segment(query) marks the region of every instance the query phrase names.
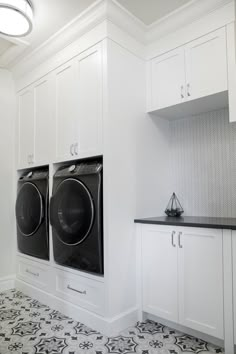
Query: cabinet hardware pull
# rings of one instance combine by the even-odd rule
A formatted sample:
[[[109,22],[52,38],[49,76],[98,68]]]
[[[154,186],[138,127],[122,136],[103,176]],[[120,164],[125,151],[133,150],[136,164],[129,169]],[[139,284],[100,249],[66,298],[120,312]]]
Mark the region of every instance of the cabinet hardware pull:
[[[184,96],[184,87],[185,86],[181,85],[181,97],[183,100]]]
[[[68,289],[81,294],[86,295],[86,291],[84,290],[85,291],[80,291],[69,286],[71,285],[68,285],[67,287],[67,289]]]
[[[181,244],[181,240],[182,232],[179,232],[178,237],[178,242],[179,248],[183,248],[183,246]]]
[[[74,147],[74,144],[71,144],[70,149],[70,153],[72,157],[74,155],[73,151]]]
[[[39,273],[35,273],[31,271],[28,269],[26,269],[26,273],[30,273],[29,274],[34,276],[39,277]]]
[[[191,95],[190,90],[190,83],[188,83],[187,86],[187,94],[190,98]]]
[[[175,247],[177,246],[174,244],[174,236],[176,232],[174,231],[172,231],[171,238],[172,246]]]
[[[78,155],[78,143],[74,144],[74,149],[75,155]]]

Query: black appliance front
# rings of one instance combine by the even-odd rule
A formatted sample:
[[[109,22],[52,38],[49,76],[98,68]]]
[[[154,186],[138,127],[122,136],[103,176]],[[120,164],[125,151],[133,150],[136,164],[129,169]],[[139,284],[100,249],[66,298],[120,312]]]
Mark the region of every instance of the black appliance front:
[[[42,259],[47,260],[49,259],[49,248],[48,225],[48,169],[41,169],[39,170],[28,171],[18,180],[18,187],[16,205],[15,209],[17,226],[17,236],[18,250],[22,253]]]
[[[50,219],[52,227],[54,259],[58,264],[97,274],[103,274],[103,236],[102,217],[102,163],[98,162],[87,162],[60,168],[54,175],[53,190],[53,194],[50,203]]]

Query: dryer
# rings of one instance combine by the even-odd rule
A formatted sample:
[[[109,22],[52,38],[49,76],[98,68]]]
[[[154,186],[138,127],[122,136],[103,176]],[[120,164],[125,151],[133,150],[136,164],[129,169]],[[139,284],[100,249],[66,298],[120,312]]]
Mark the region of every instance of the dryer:
[[[17,229],[17,237],[18,249],[21,253],[42,259],[47,260],[49,259],[49,247],[48,224],[48,169],[39,169],[25,172],[18,181],[16,208],[15,206]]]
[[[102,183],[102,162],[93,161],[91,162],[84,162],[62,167],[55,173],[53,181],[53,192],[50,204],[50,220],[52,227],[54,261],[61,265],[88,272],[98,274],[103,274],[103,226]]]

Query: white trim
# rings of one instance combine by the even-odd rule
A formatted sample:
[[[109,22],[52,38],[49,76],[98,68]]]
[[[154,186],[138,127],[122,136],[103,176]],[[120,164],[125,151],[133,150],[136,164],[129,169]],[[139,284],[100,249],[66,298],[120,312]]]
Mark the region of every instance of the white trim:
[[[224,331],[225,349],[225,353],[230,354],[234,354],[234,311],[233,300],[234,296],[233,291],[233,252],[232,237],[235,232],[230,230],[223,230],[223,272],[224,308]]]
[[[38,300],[54,309],[59,311],[68,316],[73,318],[94,329],[108,336],[113,336],[118,335],[120,331],[132,326],[137,322],[138,312],[137,308],[133,308],[129,310],[111,318],[102,317],[94,313],[88,311],[69,302],[63,300],[49,293],[47,293],[21,280],[17,279],[15,284],[16,288],[23,292],[27,295]]]
[[[162,29],[159,30],[163,32],[163,35],[155,40],[153,35],[153,40],[148,44],[146,55],[147,59],[151,59],[162,54],[188,43],[207,34],[227,25],[235,20],[234,9],[234,3],[231,1],[225,5],[212,11],[206,11],[202,17],[196,19],[190,23],[185,24],[184,21],[180,27],[180,24],[174,29],[170,32],[168,28],[164,29],[166,22],[163,23]],[[207,4],[208,0],[203,3]]]
[[[13,275],[9,276],[0,278],[0,291],[4,291],[12,289],[15,287],[15,276]]]
[[[147,319],[155,321],[163,325],[176,330],[192,336],[203,340],[209,343],[216,344],[214,345],[222,347],[225,345],[224,344],[223,340],[219,339],[195,330],[189,328],[181,325],[174,322],[172,322],[154,315],[144,312],[144,317],[145,321]],[[226,351],[224,353],[231,354]]]
[[[177,9],[166,16],[148,26],[147,27],[147,40],[149,43],[157,40],[167,35],[180,29],[181,28],[201,19],[212,12],[232,2],[232,0],[209,0],[205,1],[193,0]]]
[[[75,40],[78,46],[78,40],[86,34],[96,32],[94,30],[103,24],[103,38],[98,38],[101,40],[107,37],[116,41],[118,38],[125,43],[126,48],[134,52],[138,49],[138,56],[142,50],[145,56],[145,45],[147,45],[148,57],[156,55],[154,48],[160,48],[158,41],[166,37],[173,42],[172,36],[178,32],[181,39],[185,42],[191,40],[189,33],[193,36],[200,36],[200,33],[195,33],[195,28],[197,23],[198,30],[208,32],[233,21],[235,17],[234,12],[234,5],[232,0],[211,0],[205,1],[193,0],[188,4],[182,7],[150,26],[147,26],[139,20],[132,14],[115,0],[98,0],[73,20],[56,33],[45,42],[33,51],[21,56],[20,62],[16,56],[10,63],[8,58],[7,68],[12,70],[16,79],[33,70],[44,62],[48,61],[58,53],[57,57],[60,57],[60,53],[67,47],[72,47]],[[189,31],[185,28],[191,24],[193,25],[193,30]],[[214,16],[214,21],[209,21],[207,15]],[[128,41],[121,35],[122,31],[128,37]],[[200,25],[204,22],[204,26]],[[88,44],[88,47],[92,44]]]

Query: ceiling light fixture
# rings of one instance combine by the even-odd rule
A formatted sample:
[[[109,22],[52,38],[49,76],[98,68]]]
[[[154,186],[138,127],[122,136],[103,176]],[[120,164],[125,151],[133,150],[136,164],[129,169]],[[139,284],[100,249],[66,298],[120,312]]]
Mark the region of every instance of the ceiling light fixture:
[[[9,36],[18,37],[25,36],[31,32],[33,23],[33,11],[31,2],[28,0],[0,0],[0,33]]]

